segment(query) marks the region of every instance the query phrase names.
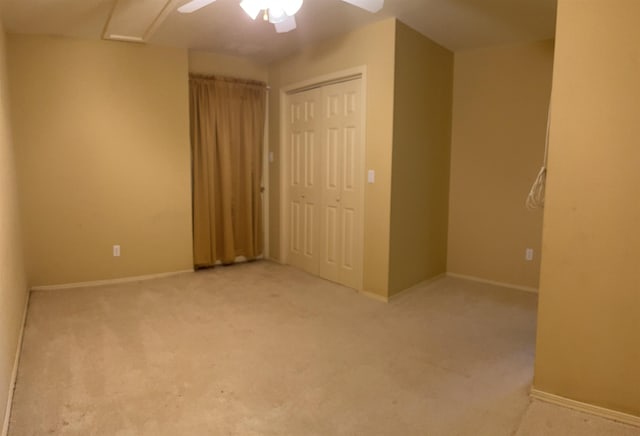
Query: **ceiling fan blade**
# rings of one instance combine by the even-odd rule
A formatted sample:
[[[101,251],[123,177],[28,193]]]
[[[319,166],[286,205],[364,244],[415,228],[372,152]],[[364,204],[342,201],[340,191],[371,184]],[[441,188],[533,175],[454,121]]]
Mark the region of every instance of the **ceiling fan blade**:
[[[384,0],[341,0],[350,4],[368,11],[372,13],[375,13],[381,10],[384,4]]]
[[[183,13],[191,13],[196,11],[216,1],[217,0],[193,0],[188,2],[182,6],[178,8],[178,12]]]
[[[286,33],[293,30],[297,28],[295,17],[293,16],[289,16],[284,20],[278,23],[274,24],[277,33]]]

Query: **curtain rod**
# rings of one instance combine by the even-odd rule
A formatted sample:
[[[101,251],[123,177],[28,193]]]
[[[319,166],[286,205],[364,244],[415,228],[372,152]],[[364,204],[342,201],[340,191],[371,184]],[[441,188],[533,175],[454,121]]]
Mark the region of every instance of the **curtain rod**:
[[[235,83],[258,87],[269,90],[272,88],[266,83],[261,81],[249,79],[238,78],[226,76],[212,75],[189,73],[189,79],[202,80],[217,80],[226,82]]]

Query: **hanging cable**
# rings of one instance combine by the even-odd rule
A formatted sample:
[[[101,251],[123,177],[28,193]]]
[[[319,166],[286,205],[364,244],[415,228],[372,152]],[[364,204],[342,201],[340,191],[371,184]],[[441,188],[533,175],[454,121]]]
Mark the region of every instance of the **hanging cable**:
[[[538,174],[535,181],[532,186],[526,200],[526,207],[530,209],[544,208],[546,182],[547,166],[550,131],[550,126],[551,104],[549,104],[546,132],[545,148],[543,165]]]

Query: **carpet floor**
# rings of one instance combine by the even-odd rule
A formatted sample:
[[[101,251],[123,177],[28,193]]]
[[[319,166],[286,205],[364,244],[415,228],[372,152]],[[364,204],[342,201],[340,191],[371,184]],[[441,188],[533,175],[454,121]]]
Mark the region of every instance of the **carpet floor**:
[[[639,429],[528,399],[532,379],[537,295],[447,277],[418,287],[386,305],[292,268],[268,262],[256,262],[156,280],[90,288],[32,292],[9,430],[10,436],[58,434],[63,435],[438,435],[640,435]]]

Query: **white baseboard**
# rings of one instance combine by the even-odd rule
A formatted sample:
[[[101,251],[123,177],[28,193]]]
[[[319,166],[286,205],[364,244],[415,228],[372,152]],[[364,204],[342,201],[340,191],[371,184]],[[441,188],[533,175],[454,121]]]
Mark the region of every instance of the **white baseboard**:
[[[18,338],[14,360],[13,370],[12,371],[4,416],[4,419],[1,436],[7,436],[9,428],[12,406],[13,399],[17,377],[19,365],[26,322],[30,298],[30,292],[27,292],[27,295],[24,308],[22,322]]]
[[[386,303],[393,301],[409,293],[429,285],[445,277],[447,274],[443,273],[423,281],[417,284],[403,290],[389,297],[362,290],[358,291],[361,294],[369,298]]]
[[[389,298],[372,292],[361,290],[357,291],[362,295],[372,299],[380,302],[387,303],[389,302]]]
[[[409,287],[391,296],[388,300],[392,301],[414,291],[424,287],[428,286],[437,281],[443,278],[448,274],[442,273],[431,278]]]
[[[633,415],[578,401],[569,399],[564,397],[549,393],[533,388],[532,387],[530,394],[532,398],[539,400],[597,416],[630,425],[640,427],[640,416]]]
[[[127,283],[138,281],[142,281],[167,277],[181,274],[192,273],[195,271],[191,268],[190,270],[186,270],[171,272],[146,275],[130,277],[111,279],[92,281],[53,285],[49,285],[35,286],[31,287],[31,291],[44,291],[65,289],[87,287],[91,287],[116,284]]]
[[[460,274],[448,272],[445,274],[449,277],[456,278],[473,281],[480,283],[488,284],[497,286],[519,290],[534,293],[538,293],[538,289],[536,288],[518,285],[496,281],[484,279],[482,278]]]

